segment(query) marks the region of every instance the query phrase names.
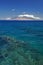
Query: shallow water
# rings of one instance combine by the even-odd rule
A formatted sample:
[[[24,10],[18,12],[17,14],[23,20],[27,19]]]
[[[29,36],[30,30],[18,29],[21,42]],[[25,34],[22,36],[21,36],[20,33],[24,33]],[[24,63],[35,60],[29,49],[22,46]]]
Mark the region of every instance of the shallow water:
[[[43,65],[43,21],[0,21],[0,65]]]

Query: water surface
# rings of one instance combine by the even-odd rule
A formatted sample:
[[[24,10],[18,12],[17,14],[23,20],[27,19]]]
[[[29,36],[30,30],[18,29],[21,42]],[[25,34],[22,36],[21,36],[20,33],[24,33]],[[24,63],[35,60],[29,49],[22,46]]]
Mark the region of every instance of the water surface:
[[[43,21],[0,21],[0,65],[43,65]],[[10,49],[8,52],[9,47]],[[16,43],[15,41],[16,39]],[[10,53],[10,57],[9,55]]]

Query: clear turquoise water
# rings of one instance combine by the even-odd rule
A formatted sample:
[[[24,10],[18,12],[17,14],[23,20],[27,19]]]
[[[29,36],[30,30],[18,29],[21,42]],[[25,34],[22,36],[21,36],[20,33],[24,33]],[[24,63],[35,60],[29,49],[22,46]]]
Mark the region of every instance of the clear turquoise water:
[[[34,55],[35,55],[35,58],[38,57],[38,53],[39,53],[39,57],[40,57],[40,59],[38,63],[34,61],[32,62],[31,57],[30,60],[31,60],[31,62],[30,63],[33,63],[33,64],[29,64],[29,60],[27,61],[27,64],[25,63],[23,64],[23,63],[21,63],[20,59],[19,62],[14,64],[14,63],[12,63],[10,64],[10,62],[9,63],[6,62],[5,64],[3,64],[3,62],[2,63],[0,62],[1,64],[0,65],[43,65],[43,21],[0,21],[0,36],[9,36],[9,37],[15,38],[16,40],[24,41],[27,44],[26,49],[28,49],[28,51],[26,50],[26,54],[27,52],[30,52],[29,49],[31,49],[32,53],[34,52],[35,54],[32,55],[30,54],[33,60],[34,60]],[[1,45],[0,43],[0,50],[4,46],[4,44]],[[18,50],[21,51],[22,54],[22,51],[20,50],[21,48]],[[29,54],[27,54],[27,58]],[[20,56],[19,59],[22,57],[19,55]],[[26,62],[23,60],[23,58],[21,60],[23,60],[23,61]],[[16,52],[16,51],[13,51],[13,52]],[[20,62],[21,64],[18,64]],[[15,55],[15,53],[13,53]],[[25,50],[25,47],[24,50]],[[25,57],[25,56],[22,56]],[[11,61],[12,62],[13,60]],[[29,45],[31,45],[29,46]],[[12,43],[13,44],[13,43]],[[3,46],[2,45],[3,45]],[[1,47],[2,46],[2,47]],[[24,52],[25,53],[25,52]],[[17,55],[17,54],[16,54]],[[25,55],[25,54],[24,54]],[[30,57],[30,56],[29,57]],[[8,58],[9,59],[9,58]],[[24,58],[25,59],[25,58]]]

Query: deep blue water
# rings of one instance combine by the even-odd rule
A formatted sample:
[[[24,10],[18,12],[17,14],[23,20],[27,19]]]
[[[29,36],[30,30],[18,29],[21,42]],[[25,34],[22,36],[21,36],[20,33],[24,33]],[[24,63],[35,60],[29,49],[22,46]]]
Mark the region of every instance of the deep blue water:
[[[30,43],[31,46],[36,49],[43,55],[43,21],[0,21],[0,35],[5,35],[13,37],[17,39],[18,40],[24,41],[28,43]]]
[[[13,36],[18,39],[21,40],[29,42],[30,42],[33,46],[35,42],[35,45],[39,45],[40,46],[41,45],[42,47],[43,43],[43,21],[0,21],[0,35],[6,35]],[[40,49],[40,48],[39,47],[39,49]]]

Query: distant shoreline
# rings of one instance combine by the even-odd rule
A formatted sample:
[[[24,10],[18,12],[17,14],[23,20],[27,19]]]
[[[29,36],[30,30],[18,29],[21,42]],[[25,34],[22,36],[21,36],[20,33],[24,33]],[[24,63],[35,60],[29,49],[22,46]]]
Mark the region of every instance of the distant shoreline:
[[[27,22],[31,21],[35,21],[33,22],[37,21],[36,22],[38,21],[42,21],[43,23],[43,20],[0,20],[1,21],[29,21]]]

